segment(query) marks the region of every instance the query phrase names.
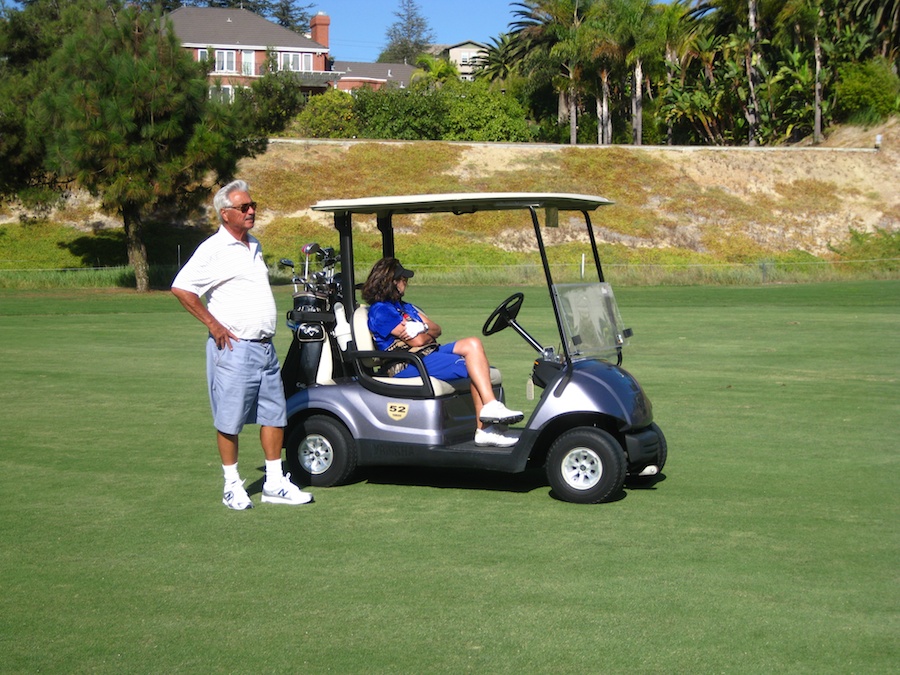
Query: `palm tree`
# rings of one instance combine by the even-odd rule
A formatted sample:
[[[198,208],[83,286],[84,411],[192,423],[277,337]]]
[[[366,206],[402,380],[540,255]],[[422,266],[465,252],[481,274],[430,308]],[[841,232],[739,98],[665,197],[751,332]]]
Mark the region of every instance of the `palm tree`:
[[[823,96],[823,55],[821,34],[824,15],[821,0],[788,0],[778,16],[777,29],[782,36],[786,33],[790,33],[795,40],[805,42],[804,37],[812,35],[813,43],[812,47],[814,63],[814,105],[813,140],[816,145],[823,141],[822,118]],[[807,44],[801,44],[800,47],[807,48]]]
[[[617,41],[625,56],[625,62],[632,69],[631,86],[632,132],[634,145],[642,144],[643,91],[643,67],[646,59],[658,56],[662,51],[659,30],[659,14],[651,0],[613,0],[609,6],[614,12],[615,32]]]
[[[664,44],[665,64],[667,88],[671,88],[675,74],[680,70],[687,53],[690,40],[692,26],[687,14],[689,0],[676,0],[662,8],[659,16],[658,31],[659,37]],[[673,127],[670,122],[667,126],[667,142],[670,146],[674,141]]]
[[[417,70],[412,74],[411,81],[423,81],[429,84],[434,84],[440,86],[447,81],[459,78],[459,71],[455,65],[446,59],[426,54],[418,56],[416,62]]]
[[[493,82],[499,82],[503,84],[508,80],[515,70],[517,63],[514,52],[514,43],[512,37],[509,33],[504,33],[497,37],[491,38],[491,43],[484,52],[480,52],[476,59],[476,77],[485,78]]]
[[[511,25],[516,54],[525,68],[548,59],[558,73],[552,82],[560,98],[560,120],[565,109],[569,121],[571,145],[577,144],[577,100],[583,85],[581,78],[588,51],[586,15],[595,0],[525,0],[513,4],[515,21]],[[531,62],[527,57],[536,52],[540,58]]]
[[[687,16],[689,24],[682,57],[679,63],[674,65],[678,78],[670,83],[666,96],[667,101],[665,117],[670,126],[675,121],[688,124],[695,132],[697,138],[714,145],[725,144],[725,121],[722,114],[727,114],[723,108],[724,90],[717,74],[721,64],[724,40],[721,36],[712,34],[708,24],[698,22],[693,17]]]
[[[608,145],[612,143],[612,118],[610,110],[610,78],[614,70],[624,59],[621,48],[615,37],[613,16],[606,7],[598,4],[596,11],[592,12],[589,23],[590,69],[597,74],[597,82],[595,94],[598,125],[598,145]]]
[[[764,8],[768,11],[763,21],[766,25],[764,30],[760,23],[758,0],[702,0],[689,12],[691,16],[698,18],[710,28],[710,34],[720,36],[728,36],[728,44],[734,51],[735,55],[740,54],[740,59],[747,89],[746,96],[740,103],[748,126],[748,144],[752,146],[756,145],[759,137],[760,109],[758,90],[761,79],[761,55],[758,48],[763,34],[771,30],[772,18],[782,3],[765,3]]]
[[[875,32],[875,38],[881,41],[881,56],[895,62],[900,54],[900,0],[854,0],[853,5],[853,12],[857,19],[864,19],[869,16],[873,21]]]

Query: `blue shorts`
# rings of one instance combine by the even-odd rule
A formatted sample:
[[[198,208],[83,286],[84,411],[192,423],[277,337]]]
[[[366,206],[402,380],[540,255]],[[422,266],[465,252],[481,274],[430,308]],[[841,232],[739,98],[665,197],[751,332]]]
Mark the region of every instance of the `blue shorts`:
[[[232,341],[232,351],[226,347],[218,349],[214,339],[210,337],[207,343],[207,376],[210,400],[215,428],[222,433],[234,435],[239,434],[245,424],[258,424],[263,426],[286,427],[286,408],[283,385],[277,356],[272,343],[259,343],[247,341]]]
[[[450,380],[469,377],[464,357],[453,353],[455,342],[440,345],[439,350],[423,358],[429,376],[442,380]],[[420,376],[418,369],[413,366],[408,366],[394,377],[405,378]]]

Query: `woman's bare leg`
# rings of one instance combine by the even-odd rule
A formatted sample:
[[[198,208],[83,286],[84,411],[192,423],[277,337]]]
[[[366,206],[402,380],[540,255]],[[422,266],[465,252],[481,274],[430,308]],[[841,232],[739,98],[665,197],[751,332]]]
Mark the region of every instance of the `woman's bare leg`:
[[[489,403],[495,399],[490,378],[490,367],[482,343],[479,338],[471,337],[458,340],[455,344],[453,352],[464,357],[469,377],[480,396],[483,404]]]
[[[484,403],[474,384],[470,384],[470,389],[473,400],[475,410],[476,424],[476,429],[482,429],[485,425],[480,419],[480,413]]]
[[[481,340],[475,337],[469,337],[456,341],[453,353],[464,357],[471,384],[473,399],[475,405],[476,419],[478,419],[482,406],[487,403],[496,400],[493,390],[490,377],[490,367]],[[479,420],[478,429],[482,426]]]

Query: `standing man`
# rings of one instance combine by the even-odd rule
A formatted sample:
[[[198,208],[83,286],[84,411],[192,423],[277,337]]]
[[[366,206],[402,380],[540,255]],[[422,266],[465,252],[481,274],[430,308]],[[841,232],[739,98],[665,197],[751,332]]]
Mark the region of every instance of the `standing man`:
[[[279,504],[305,504],[313,501],[313,495],[302,491],[282,471],[282,454],[286,407],[278,360],[272,341],[276,323],[276,307],[259,241],[248,233],[255,225],[256,203],[251,200],[247,183],[239,180],[225,185],[213,198],[220,222],[218,231],[202,243],[177,275],[172,285],[172,292],[187,310],[207,327],[209,334],[206,347],[208,389],[225,480],[223,503],[231,509],[244,510],[253,506],[238,472],[238,436],[245,424],[259,424],[261,444],[265,455],[266,477],[260,501]],[[206,305],[200,299],[205,295]]]

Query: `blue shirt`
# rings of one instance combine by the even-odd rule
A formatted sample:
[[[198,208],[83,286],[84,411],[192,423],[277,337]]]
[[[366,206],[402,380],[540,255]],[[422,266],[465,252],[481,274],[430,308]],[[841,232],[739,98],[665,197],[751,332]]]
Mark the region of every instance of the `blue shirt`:
[[[390,333],[404,320],[422,321],[419,310],[410,303],[383,301],[372,304],[368,311],[368,326],[373,336],[376,348],[380,350],[386,350],[396,338]]]

